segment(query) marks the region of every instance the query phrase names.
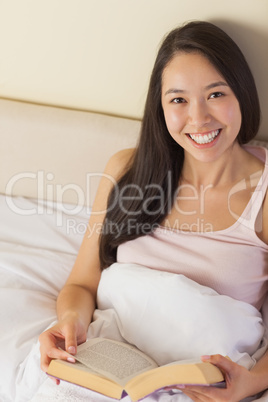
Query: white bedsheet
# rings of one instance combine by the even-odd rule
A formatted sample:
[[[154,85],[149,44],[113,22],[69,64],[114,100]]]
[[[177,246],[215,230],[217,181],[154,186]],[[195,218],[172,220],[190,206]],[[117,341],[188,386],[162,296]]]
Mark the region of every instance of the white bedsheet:
[[[0,331],[0,398],[0,402],[53,401],[72,402],[79,401],[110,402],[110,399],[73,385],[64,382],[59,386],[54,385],[39,368],[39,354],[38,335],[56,320],[55,306],[57,294],[64,283],[73,265],[90,213],[82,208],[74,210],[70,207],[37,202],[21,198],[14,199],[0,195],[0,320],[1,324]],[[156,394],[146,398],[146,402],[182,402],[190,400],[181,394],[174,394],[170,392]],[[121,337],[116,320],[112,319],[112,326],[103,320],[101,326],[92,326],[89,333],[111,331]],[[260,401],[268,400],[267,394]],[[123,402],[129,402],[129,398],[125,397]],[[96,311],[96,319],[100,312]]]
[[[39,369],[38,357],[32,352],[32,361],[29,357],[30,350],[36,344],[39,334],[56,319],[55,304],[57,295],[64,283],[72,267],[88,221],[89,213],[84,209],[80,208],[76,211],[72,207],[39,202],[23,198],[13,198],[0,195],[0,320],[1,324],[0,331],[0,402],[28,401],[40,384],[37,379],[32,381],[36,374],[43,382],[46,377]],[[78,212],[74,217],[72,212]]]

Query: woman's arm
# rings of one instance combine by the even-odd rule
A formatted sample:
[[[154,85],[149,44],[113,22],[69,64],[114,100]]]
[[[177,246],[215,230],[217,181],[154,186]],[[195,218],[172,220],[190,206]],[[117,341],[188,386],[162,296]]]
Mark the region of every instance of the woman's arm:
[[[262,391],[266,389],[268,389],[268,350],[264,355],[251,370],[251,374],[253,374],[254,383],[256,383],[260,389]]]
[[[59,294],[57,301],[57,307],[58,323],[40,335],[41,368],[46,371],[52,358],[70,359],[67,353],[57,346],[65,347],[66,351],[72,354],[76,353],[77,344],[85,341],[88,327],[91,321],[95,307],[97,290],[101,274],[99,258],[99,236],[106,213],[108,194],[124,170],[134,150],[125,150],[119,152],[111,158],[107,165],[99,186],[92,210],[90,219],[75,264],[65,285]]]

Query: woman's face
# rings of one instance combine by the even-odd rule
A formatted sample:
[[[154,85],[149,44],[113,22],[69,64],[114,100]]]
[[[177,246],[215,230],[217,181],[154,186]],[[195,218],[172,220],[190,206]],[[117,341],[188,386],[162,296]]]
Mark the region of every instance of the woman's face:
[[[186,157],[191,154],[195,159],[206,162],[210,162],[216,160],[228,149],[229,149],[236,139],[241,126],[241,113],[239,104],[233,92],[226,81],[205,56],[198,53],[178,53],[164,69],[162,79],[162,103],[166,124],[170,134],[176,142],[184,148]]]

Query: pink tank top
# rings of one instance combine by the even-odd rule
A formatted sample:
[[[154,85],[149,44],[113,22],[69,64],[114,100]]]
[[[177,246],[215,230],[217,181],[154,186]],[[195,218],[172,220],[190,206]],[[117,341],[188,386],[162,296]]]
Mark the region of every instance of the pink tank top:
[[[121,263],[134,263],[146,266],[153,269],[182,274],[202,285],[208,286],[221,294],[227,295],[238,300],[248,302],[260,310],[268,289],[268,245],[258,238],[256,232],[260,230],[262,220],[261,213],[263,201],[267,190],[268,182],[268,152],[265,148],[247,146],[246,149],[264,162],[265,166],[263,173],[249,202],[243,213],[231,227],[220,231],[198,232],[188,232],[161,227],[156,228],[152,233],[124,243],[119,246],[117,252],[117,261]],[[243,189],[243,181],[238,185]],[[254,174],[251,179],[254,186],[254,178]],[[239,188],[234,188],[233,191],[239,191]]]

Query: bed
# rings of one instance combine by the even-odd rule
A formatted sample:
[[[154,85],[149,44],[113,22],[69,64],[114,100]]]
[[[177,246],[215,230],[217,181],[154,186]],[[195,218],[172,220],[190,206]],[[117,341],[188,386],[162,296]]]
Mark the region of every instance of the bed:
[[[56,321],[55,307],[57,294],[63,285],[72,267],[84,233],[91,210],[92,203],[101,174],[110,156],[121,149],[135,146],[140,128],[140,121],[94,113],[0,99],[0,233],[0,318],[1,322],[0,337],[1,358],[0,369],[0,402],[53,401],[109,401],[109,399],[67,384],[56,387],[39,368],[38,339],[39,334]],[[180,395],[165,392],[150,396],[147,401],[187,401]],[[268,301],[266,300],[264,314],[264,330],[261,341],[263,350],[267,345]],[[98,332],[98,318],[91,330],[93,335]],[[257,400],[268,401],[268,392]],[[110,309],[104,297],[102,301],[104,308]],[[104,286],[103,294],[108,295]],[[160,277],[161,285],[164,277]]]

